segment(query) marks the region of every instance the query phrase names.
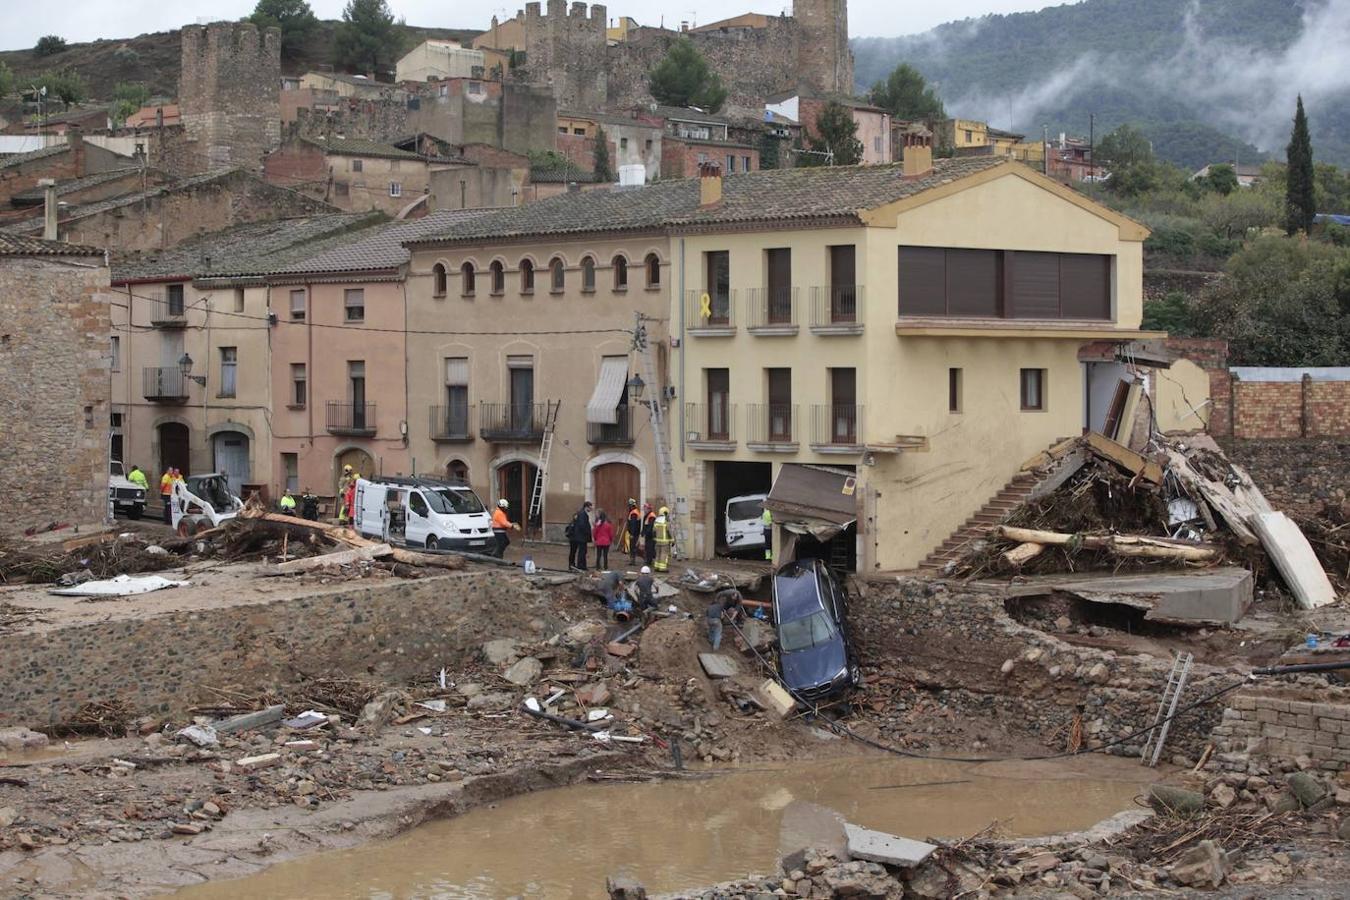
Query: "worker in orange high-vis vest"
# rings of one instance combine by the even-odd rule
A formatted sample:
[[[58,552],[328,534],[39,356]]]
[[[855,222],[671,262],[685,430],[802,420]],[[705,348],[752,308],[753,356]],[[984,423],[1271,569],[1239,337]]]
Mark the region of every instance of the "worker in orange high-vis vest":
[[[511,522],[507,512],[509,508],[509,501],[503,498],[498,501],[497,507],[493,512],[491,519],[491,526],[496,544],[494,555],[499,558],[503,558],[510,541],[508,532],[512,530],[520,531],[519,524]]]

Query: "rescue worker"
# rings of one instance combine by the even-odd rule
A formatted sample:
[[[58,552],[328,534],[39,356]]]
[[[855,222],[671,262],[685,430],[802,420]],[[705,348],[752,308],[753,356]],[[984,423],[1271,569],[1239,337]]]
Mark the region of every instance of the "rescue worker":
[[[626,545],[625,549],[629,556],[630,565],[637,563],[638,547],[642,529],[642,516],[636,499],[629,498],[627,502],[627,516],[625,524],[624,540]]]
[[[626,595],[622,587],[622,575],[617,571],[610,570],[603,573],[598,584],[598,589],[607,608],[615,614],[615,618],[620,621],[627,621],[630,617],[632,602]]]
[[[148,481],[144,472],[137,465],[132,465],[126,479],[136,485],[148,493]]]
[[[172,487],[174,480],[174,469],[170,467],[165,470],[160,481],[160,494],[163,506],[163,519],[165,524],[172,524],[171,511],[171,499]]]
[[[318,499],[313,495],[307,486],[303,492],[301,499],[301,514],[303,518],[312,521],[317,521],[319,517],[318,508]]]
[[[762,511],[761,520],[763,529],[764,551],[764,559],[767,561],[773,561],[772,540],[772,529],[773,523],[771,511],[765,506]]]
[[[579,509],[567,527],[566,533],[569,543],[569,567],[583,572],[587,570],[587,546],[592,540],[592,527],[590,518],[591,502],[586,500]]]
[[[705,615],[709,642],[714,653],[719,650],[723,632],[723,618],[735,621],[740,611],[741,596],[738,590],[730,589],[717,592],[714,599],[707,608]]]
[[[355,521],[354,508],[355,497],[357,482],[361,476],[353,470],[347,482],[344,493],[344,502],[347,518],[352,521]]]
[[[338,519],[338,524],[345,524],[350,511],[347,500],[347,493],[348,483],[352,480],[353,470],[351,465],[344,465],[337,487]]]
[[[297,504],[295,499],[289,489],[284,491],[282,498],[279,501],[279,507],[281,512],[286,515],[294,515]]]
[[[657,551],[654,566],[655,571],[668,571],[673,541],[670,533],[669,508],[662,506],[654,523],[654,539]]]
[[[655,526],[657,515],[651,504],[644,504],[644,513],[642,529],[642,533],[645,562],[647,566],[653,566],[656,558]]]
[[[639,609],[643,611],[654,610],[657,605],[655,594],[655,581],[650,567],[643,566],[638,577],[634,582]]]
[[[497,508],[492,512],[491,525],[496,544],[494,555],[500,559],[504,559],[505,552],[510,543],[508,532],[512,530],[520,531],[520,526],[516,523],[511,522],[508,515],[509,503],[507,499],[503,498],[498,501]]]

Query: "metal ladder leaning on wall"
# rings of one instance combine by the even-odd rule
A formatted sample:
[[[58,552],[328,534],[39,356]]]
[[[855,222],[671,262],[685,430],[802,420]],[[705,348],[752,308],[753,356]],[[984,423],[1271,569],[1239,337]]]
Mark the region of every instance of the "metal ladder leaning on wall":
[[[639,353],[643,367],[643,378],[648,386],[649,395],[646,401],[650,414],[654,445],[660,472],[662,492],[669,511],[667,521],[672,542],[672,558],[683,557],[683,533],[675,507],[675,487],[672,456],[666,434],[662,403],[665,398],[664,386],[659,380],[654,350],[648,340],[645,325],[646,317],[636,312],[633,339],[634,349]]]
[[[543,535],[542,508],[548,473],[558,410],[561,401],[547,401],[546,405],[544,426],[540,449],[539,461],[533,486],[526,521],[526,527],[538,517],[540,517],[541,539]]]
[[[1168,732],[1193,665],[1193,654],[1188,652],[1183,655],[1179,654],[1175,657],[1173,666],[1168,676],[1152,728],[1141,752],[1141,760],[1151,767],[1156,766],[1160,758]]]

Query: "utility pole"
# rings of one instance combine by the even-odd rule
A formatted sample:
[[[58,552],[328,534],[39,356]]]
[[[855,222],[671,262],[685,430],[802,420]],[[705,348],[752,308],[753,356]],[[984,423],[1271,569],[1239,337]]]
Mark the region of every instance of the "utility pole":
[[[1048,176],[1049,143],[1048,138],[1048,124],[1043,124],[1043,174]]]
[[[1089,163],[1089,179],[1095,183],[1095,114],[1090,114],[1090,138],[1088,155]]]

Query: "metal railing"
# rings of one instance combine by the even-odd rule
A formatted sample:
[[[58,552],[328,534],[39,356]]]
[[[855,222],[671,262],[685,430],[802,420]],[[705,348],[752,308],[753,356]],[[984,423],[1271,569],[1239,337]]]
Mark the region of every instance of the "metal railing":
[[[631,445],[634,441],[634,407],[622,405],[616,409],[617,416],[614,424],[587,422],[587,440],[590,445]]]
[[[713,331],[733,330],[736,326],[736,290],[718,291],[707,291],[697,289],[686,291],[685,303],[686,307],[686,329],[694,331],[702,330]],[[706,303],[703,297],[707,294]]]
[[[376,430],[376,403],[355,403],[339,401],[326,401],[326,429],[329,433],[353,435],[373,435]]]
[[[153,326],[182,326],[186,324],[185,300],[182,296],[171,299],[167,297],[153,297],[149,299],[150,307],[150,321]]]
[[[468,405],[461,406],[429,406],[429,415],[430,423],[429,432],[433,441],[469,441],[473,439],[471,424],[471,411]]]
[[[751,288],[748,297],[748,328],[757,328],[781,326],[795,326],[797,322],[797,311],[799,290],[795,287]]]
[[[812,443],[818,445],[856,446],[862,443],[863,406],[854,404],[822,404],[812,406],[813,436]]]
[[[797,405],[789,403],[747,404],[748,429],[747,444],[790,444],[796,442],[797,426]]]
[[[486,440],[505,442],[535,442],[542,439],[548,415],[548,403],[538,403],[518,405],[506,403],[480,403],[480,435]]]
[[[698,403],[685,403],[685,439],[690,442],[732,442],[736,440],[736,405],[731,403],[704,404]]]
[[[811,287],[812,327],[818,328],[841,327],[854,327],[861,329],[863,322],[862,314],[863,286],[859,285],[835,285]]]
[[[155,401],[181,401],[188,397],[188,379],[179,366],[170,366],[166,367],[147,367],[143,369],[143,395],[145,399]]]

